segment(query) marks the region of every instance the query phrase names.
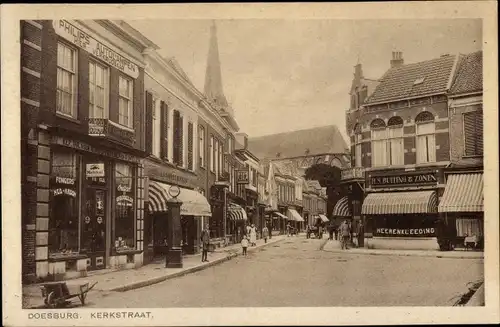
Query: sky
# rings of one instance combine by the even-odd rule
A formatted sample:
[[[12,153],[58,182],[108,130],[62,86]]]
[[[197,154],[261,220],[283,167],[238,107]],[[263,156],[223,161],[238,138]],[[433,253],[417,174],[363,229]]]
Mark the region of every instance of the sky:
[[[216,20],[224,92],[233,109],[241,131],[252,137],[333,124],[337,125],[347,142],[345,127],[345,112],[349,105],[349,90],[354,70],[353,66],[361,62],[365,78],[378,79],[389,69],[392,51],[402,51],[405,63],[413,63],[438,57],[443,54],[467,53],[482,50],[482,23],[480,19],[364,20],[311,20],[238,19],[234,20]],[[211,20],[135,20],[127,22],[159,46],[161,56],[175,57],[196,87],[203,92],[207,57]]]

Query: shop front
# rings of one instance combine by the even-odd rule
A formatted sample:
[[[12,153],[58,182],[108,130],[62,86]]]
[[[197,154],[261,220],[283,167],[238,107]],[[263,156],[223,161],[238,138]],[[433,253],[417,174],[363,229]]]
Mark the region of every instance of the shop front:
[[[147,250],[149,261],[165,256],[167,248],[167,237],[168,233],[167,222],[167,215],[168,209],[167,202],[171,197],[169,190],[172,185],[178,186],[180,190],[178,198],[182,203],[180,210],[181,216],[181,241],[183,254],[194,254],[199,252],[199,241],[202,229],[203,219],[211,216],[211,208],[207,200],[204,195],[194,189],[196,184],[196,174],[189,172],[180,170],[170,166],[147,161],[145,164],[145,173],[148,177],[147,189],[148,197],[148,210],[146,222],[147,237],[144,238],[148,245]]]
[[[297,231],[298,233],[301,229],[301,226],[304,221],[305,221],[295,208],[291,207],[289,207],[287,213],[287,215],[290,221],[292,227],[294,227]]]
[[[51,279],[62,279],[82,276],[87,271],[109,268],[117,269],[138,267],[143,263],[142,252],[141,222],[143,201],[142,196],[142,168],[139,157],[116,150],[95,145],[63,136],[54,135],[51,139],[50,148],[51,152],[49,181],[48,224],[48,274]]]
[[[441,243],[443,249],[448,249],[464,247],[466,243],[477,249],[484,249],[484,204],[483,181],[483,172],[463,172],[451,173],[446,175],[446,185],[444,193],[438,208],[439,213],[444,214],[445,218],[443,241]]]
[[[440,178],[439,170],[411,172],[404,172],[388,175],[376,175],[369,172],[367,184],[370,192],[366,196],[361,208],[367,237],[364,244],[371,248],[408,249],[419,249],[434,250],[439,248],[438,237],[441,230],[440,224],[441,220],[438,213],[438,198],[440,190],[438,186]]]
[[[246,232],[245,230],[248,219],[247,211],[242,207],[236,203],[230,202],[228,205],[227,214],[228,234],[225,235],[227,239],[230,244],[235,244],[241,242],[243,236]]]

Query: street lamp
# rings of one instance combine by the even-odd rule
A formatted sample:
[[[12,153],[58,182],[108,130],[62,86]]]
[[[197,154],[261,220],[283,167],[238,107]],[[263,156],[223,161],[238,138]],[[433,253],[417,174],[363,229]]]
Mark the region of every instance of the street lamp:
[[[173,184],[168,190],[168,194],[172,197],[167,200],[168,211],[167,216],[167,246],[168,244],[165,266],[167,268],[181,268],[183,267],[181,239],[182,232],[181,227],[181,218],[180,209],[182,202],[177,198],[181,192],[180,188]]]

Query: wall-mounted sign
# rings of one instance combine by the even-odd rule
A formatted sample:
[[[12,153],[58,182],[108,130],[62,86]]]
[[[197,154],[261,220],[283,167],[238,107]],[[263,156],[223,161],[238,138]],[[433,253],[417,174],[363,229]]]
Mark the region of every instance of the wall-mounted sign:
[[[54,181],[55,181],[56,185],[57,184],[74,185],[75,183],[75,179],[73,178],[69,178],[56,176]]]
[[[57,34],[105,62],[133,78],[137,78],[139,75],[139,67],[128,59],[108,47],[91,36],[87,33],[66,21],[64,20],[53,20],[53,26]]]
[[[376,228],[374,232],[374,236],[400,237],[431,237],[435,236],[435,228]]]
[[[97,216],[97,221],[100,225],[103,221],[103,218],[99,216],[98,218]]]
[[[86,176],[87,178],[104,177],[105,175],[104,163],[93,163],[91,164],[86,164]]]
[[[369,182],[371,187],[380,187],[403,186],[411,186],[428,185],[437,184],[438,180],[435,172],[431,172],[425,173],[414,173],[407,173],[399,175],[387,176],[369,176]]]
[[[117,190],[121,192],[126,192],[126,193],[131,191],[131,187],[126,185],[121,185],[121,184],[117,186]]]
[[[54,189],[53,192],[54,196],[63,195],[67,195],[72,197],[76,197],[76,193],[74,190],[66,188],[56,188],[58,189]]]
[[[160,181],[169,184],[173,184],[178,185],[189,188],[195,188],[200,182],[195,174],[188,172],[169,167],[154,163],[150,161],[146,161],[144,164],[144,174],[152,179]]]
[[[133,198],[129,196],[125,195],[121,195],[116,198],[116,200],[119,205],[126,206],[132,206],[133,204]]]
[[[236,170],[236,176],[237,184],[248,184],[249,182],[249,171],[248,169],[245,169],[241,170]]]

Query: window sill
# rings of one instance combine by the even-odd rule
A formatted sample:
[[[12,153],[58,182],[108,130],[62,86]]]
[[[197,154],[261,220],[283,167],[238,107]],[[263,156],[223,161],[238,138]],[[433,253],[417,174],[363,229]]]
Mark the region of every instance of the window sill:
[[[80,124],[81,124],[81,121],[73,117],[56,111],[56,117],[64,119],[69,121],[73,123]]]
[[[123,125],[119,123],[117,123],[111,120],[108,120],[110,124],[120,129],[133,133],[135,133],[135,131],[134,129],[127,126]]]
[[[53,254],[49,255],[48,260],[50,262],[56,262],[72,260],[84,259],[87,258],[87,255],[75,253],[73,254]]]

